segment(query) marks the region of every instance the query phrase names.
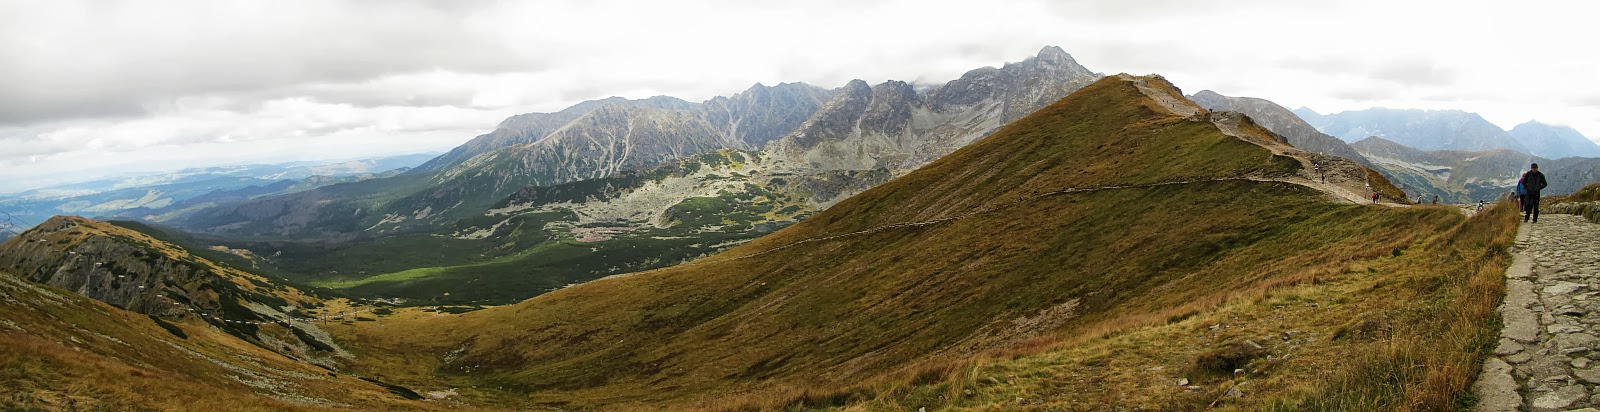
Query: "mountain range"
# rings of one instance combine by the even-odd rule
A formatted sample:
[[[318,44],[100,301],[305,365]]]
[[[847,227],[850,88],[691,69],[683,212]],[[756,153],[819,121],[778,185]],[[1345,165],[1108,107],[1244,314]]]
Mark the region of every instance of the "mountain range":
[[[204,243],[262,252],[257,263],[300,281],[353,293],[456,302],[504,302],[520,300],[566,284],[631,271],[660,267],[726,248],[774,230],[961,147],[1100,78],[1058,47],[1046,47],[1035,56],[997,68],[980,68],[942,85],[918,86],[894,80],[871,86],[857,79],[833,91],[799,83],[757,85],[742,92],[697,103],[663,96],[639,100],[612,98],[582,103],[558,112],[516,115],[502,122],[500,127],[403,174],[291,193],[136,217],[204,235]]]
[[[1528,149],[1528,153],[1545,158],[1583,157],[1600,158],[1600,146],[1577,131],[1569,127],[1549,125],[1533,121],[1517,125],[1509,131],[1510,137]]]
[[[753,87],[743,92],[698,103],[662,96],[639,100],[612,98],[582,103],[558,112],[517,115],[505,120],[496,131],[480,136],[402,176],[272,198],[202,212],[170,222],[184,228],[223,235],[316,237],[348,239],[367,236],[370,231],[414,232],[431,230],[477,214],[525,187],[555,185],[579,180],[603,178],[627,170],[642,170],[673,160],[724,149],[763,150],[795,174],[808,175],[839,170],[908,170],[994,131],[999,126],[1058,99],[1100,76],[1081,67],[1062,49],[1048,46],[1037,56],[999,68],[982,68],[921,94],[908,83],[891,81],[872,87],[858,80],[831,91],[800,83]],[[837,199],[814,199],[820,205]]]
[[[1351,143],[1370,137],[1378,137],[1419,150],[1460,150],[1477,151],[1497,149],[1508,149],[1547,158],[1581,157],[1600,157],[1600,145],[1568,127],[1549,125],[1532,121],[1519,125],[1508,131],[1487,121],[1477,114],[1458,110],[1432,110],[1375,108],[1324,115],[1303,107],[1293,112],[1318,130]]]
[[[1572,157],[1549,159],[1507,149],[1479,151],[1447,150],[1424,151],[1411,148],[1379,137],[1370,137],[1357,142],[1352,146],[1412,196],[1439,196],[1441,201],[1453,203],[1474,203],[1480,201],[1493,201],[1506,195],[1532,163],[1538,163],[1550,184],[1544,193],[1557,194],[1571,193],[1600,179],[1600,158]]]
[[[14,408],[319,410],[331,408],[399,410],[657,409],[686,410],[1152,409],[1339,410],[1445,409],[1459,405],[1478,360],[1496,337],[1494,307],[1515,230],[1511,208],[1496,206],[1469,219],[1455,207],[1368,205],[1364,188],[1397,192],[1382,176],[1352,161],[1290,146],[1286,138],[1239,113],[1207,111],[1158,75],[1102,78],[918,169],[901,173],[770,234],[677,266],[625,273],[552,291],[516,304],[487,308],[433,305],[390,308],[370,300],[325,298],[250,272],[255,250],[190,247],[161,228],[59,217],[0,245],[0,346],[1,382],[14,390],[0,404]],[[491,222],[507,214],[603,199],[643,202],[666,186],[713,190],[755,173],[775,188],[777,154],[721,149],[711,155],[609,177],[518,189],[477,221]],[[669,206],[661,225],[743,224],[701,196]],[[779,206],[785,195],[749,189],[736,207]],[[592,205],[544,211],[611,221],[620,215]],[[550,226],[526,215],[489,232]],[[171,296],[178,304],[142,306]]]

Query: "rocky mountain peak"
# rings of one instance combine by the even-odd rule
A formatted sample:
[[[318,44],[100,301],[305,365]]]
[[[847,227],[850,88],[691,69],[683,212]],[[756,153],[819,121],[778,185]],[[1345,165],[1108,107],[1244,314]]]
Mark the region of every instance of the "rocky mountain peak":
[[[1036,57],[1043,61],[1057,62],[1068,61],[1073,61],[1071,55],[1059,46],[1050,45],[1042,47]]]
[[[1025,60],[1020,64],[1025,65],[1031,63],[1037,66],[1048,67],[1061,70],[1070,76],[1097,76],[1086,68],[1080,65],[1073,57],[1058,46],[1046,46],[1033,58]]]
[[[1201,100],[1225,100],[1226,96],[1220,94],[1209,89],[1205,89],[1195,93],[1193,96],[1189,97],[1197,103],[1201,103]]]
[[[871,94],[871,86],[863,80],[859,79],[853,79],[841,88],[841,93],[853,96],[866,96]]]

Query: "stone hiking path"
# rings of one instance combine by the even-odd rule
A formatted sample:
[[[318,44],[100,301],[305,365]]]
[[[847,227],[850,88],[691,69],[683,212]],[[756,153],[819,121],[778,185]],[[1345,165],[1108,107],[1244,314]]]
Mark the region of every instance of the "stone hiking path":
[[[1499,309],[1504,322],[1501,338],[1492,356],[1486,360],[1479,379],[1473,389],[1479,401],[1473,411],[1567,411],[1600,412],[1600,224],[1591,223],[1576,215],[1543,215],[1539,223],[1522,223],[1518,230],[1512,263],[1508,269],[1506,297]]]

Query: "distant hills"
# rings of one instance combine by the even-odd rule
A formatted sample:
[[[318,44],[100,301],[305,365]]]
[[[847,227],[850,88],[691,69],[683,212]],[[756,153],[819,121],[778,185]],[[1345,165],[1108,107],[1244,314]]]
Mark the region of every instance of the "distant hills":
[[[1325,115],[1303,107],[1293,112],[1319,130],[1351,143],[1374,136],[1420,150],[1461,150],[1476,151],[1498,149],[1508,149],[1547,158],[1580,157],[1600,157],[1600,146],[1569,127],[1549,125],[1533,121],[1516,126],[1510,131],[1503,130],[1474,113],[1457,110],[1429,110],[1376,108]]]
[[[1517,126],[1510,131],[1502,130],[1476,114],[1457,110],[1435,111],[1378,108],[1324,115],[1303,107],[1292,112],[1321,131],[1352,143],[1353,148],[1411,195],[1430,199],[1437,194],[1442,201],[1464,203],[1496,199],[1508,191],[1531,163],[1537,162],[1553,183],[1548,193],[1568,193],[1600,179],[1600,146],[1569,127],[1554,126],[1532,121]]]
[[[1549,159],[1507,149],[1479,151],[1445,150],[1425,151],[1412,148],[1378,137],[1372,137],[1356,142],[1352,146],[1399,185],[1415,196],[1419,194],[1429,198],[1437,194],[1444,202],[1461,203],[1496,200],[1507,194],[1531,163],[1538,163],[1552,185],[1544,193],[1557,194],[1571,193],[1584,186],[1600,181],[1600,158],[1572,157]]]
[[[1484,150],[1502,148],[1528,152],[1523,145],[1510,137],[1508,133],[1476,114],[1457,110],[1434,111],[1430,110],[1373,108],[1359,111],[1348,111],[1335,114],[1322,115],[1306,110],[1299,112],[1307,122],[1323,132],[1351,143],[1372,136],[1378,136],[1397,143],[1422,150]]]
[[[246,200],[266,195],[290,193],[333,184],[374,178],[395,174],[433,158],[436,154],[413,154],[408,155],[330,162],[303,162],[197,168],[161,173],[91,181],[54,186],[0,196],[0,209],[24,221],[26,225],[37,224],[54,215],[68,214],[90,216],[124,216],[164,221],[163,214],[171,214],[200,207]]]
[[[1583,157],[1600,158],[1600,146],[1570,127],[1549,125],[1533,121],[1517,125],[1509,131],[1510,137],[1528,149],[1528,153],[1545,158],[1559,158],[1576,156]]]

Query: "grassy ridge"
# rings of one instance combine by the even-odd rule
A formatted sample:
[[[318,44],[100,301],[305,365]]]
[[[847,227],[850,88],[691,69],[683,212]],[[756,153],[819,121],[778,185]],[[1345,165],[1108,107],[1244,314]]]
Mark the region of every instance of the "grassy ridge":
[[[1301,229],[1321,227],[1352,238],[1317,246],[1323,251],[1300,255],[1279,265],[1291,271],[1165,309],[1122,314],[1079,330],[1050,335],[1013,348],[972,357],[934,360],[870,383],[829,388],[789,388],[703,403],[701,407],[728,409],[855,404],[869,410],[1011,408],[1021,399],[1035,409],[1081,410],[1088,404],[1131,410],[1269,410],[1298,411],[1459,410],[1474,402],[1467,388],[1497,336],[1498,318],[1493,311],[1504,291],[1503,274],[1509,260],[1504,251],[1515,236],[1515,210],[1502,203],[1469,220],[1454,218],[1446,207],[1422,211],[1364,207],[1327,216],[1333,220],[1301,223]],[[1210,370],[1218,359],[1236,360],[1223,370]],[[1336,259],[1319,264],[1302,260],[1324,254]],[[1264,347],[1252,352],[1245,340]],[[1322,236],[1315,229],[1299,236]],[[1229,372],[1237,367],[1246,373],[1236,376]],[[1361,223],[1338,222],[1353,217]],[[1242,396],[1227,395],[1236,388]]]
[[[405,349],[383,343],[403,332],[362,328],[370,368],[421,379],[436,373],[459,379],[476,379],[507,392],[482,396],[563,407],[611,407],[633,403],[696,409],[841,405],[870,401],[893,410],[947,404],[964,390],[989,389],[935,384],[983,370],[960,362],[996,353],[1037,353],[1044,348],[1096,348],[1086,340],[1140,327],[1192,322],[1261,293],[1335,277],[1370,259],[1399,256],[1465,221],[1457,208],[1401,208],[1329,203],[1326,194],[1294,184],[1244,179],[1292,175],[1300,163],[1220,132],[1211,123],[1171,115],[1127,82],[1109,78],[923,169],[855,197],[787,229],[699,262],[566,289],[513,306],[489,309],[440,322],[423,319],[404,327]],[[1114,350],[1085,358],[1081,388],[1119,382],[1131,390],[1150,383],[1119,363],[1137,356]],[[1215,347],[1199,345],[1166,356],[1185,366]],[[432,363],[417,364],[405,353],[452,353]],[[1099,397],[1072,397],[1063,405],[1100,403]],[[1063,188],[1127,187],[1044,195]],[[1211,371],[1194,379],[1223,379]]]

